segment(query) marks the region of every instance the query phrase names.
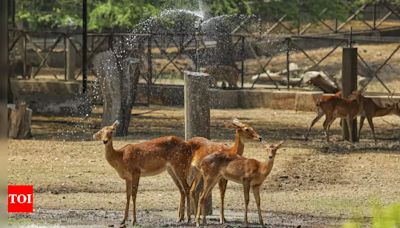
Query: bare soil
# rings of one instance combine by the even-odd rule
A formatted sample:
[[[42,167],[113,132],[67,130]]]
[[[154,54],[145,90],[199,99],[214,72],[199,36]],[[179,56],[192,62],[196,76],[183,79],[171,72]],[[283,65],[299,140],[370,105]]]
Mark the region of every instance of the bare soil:
[[[374,119],[379,143],[374,144],[369,128],[365,125],[360,143],[352,144],[340,140],[340,127],[338,121],[332,126],[333,142],[327,143],[321,130],[322,121],[312,130],[309,141],[304,141],[303,137],[309,124],[316,114],[311,112],[282,111],[267,109],[253,109],[241,110],[211,110],[211,136],[213,140],[232,144],[234,132],[223,127],[224,122],[236,117],[252,125],[270,144],[285,139],[284,147],[278,151],[274,168],[264,184],[262,194],[262,205],[264,220],[269,227],[316,227],[339,226],[349,218],[370,218],[373,204],[386,205],[400,201],[400,122],[398,116],[390,116]],[[102,143],[91,140],[91,135],[100,128],[101,106],[90,116],[85,118],[56,116],[33,116],[33,138],[28,140],[9,140],[8,177],[9,184],[34,184],[34,200],[35,214],[10,214],[8,223],[15,225],[47,224],[105,226],[118,223],[122,218],[125,200],[124,183],[104,158],[104,147]],[[165,173],[157,176],[141,178],[137,201],[138,221],[141,226],[148,227],[171,226],[192,226],[193,224],[175,223],[179,194],[170,177]],[[128,143],[136,143],[152,138],[167,135],[184,136],[183,108],[151,107],[135,107],[128,137],[114,139],[114,147],[120,147]],[[243,199],[242,186],[229,182],[226,196],[228,227],[239,227],[243,219]],[[259,143],[246,143],[245,156],[263,160],[267,157]],[[256,207],[251,197],[250,204],[252,226],[257,224]],[[215,211],[219,208],[219,195],[217,187],[213,192],[214,206]],[[209,222],[217,226],[218,211]]]

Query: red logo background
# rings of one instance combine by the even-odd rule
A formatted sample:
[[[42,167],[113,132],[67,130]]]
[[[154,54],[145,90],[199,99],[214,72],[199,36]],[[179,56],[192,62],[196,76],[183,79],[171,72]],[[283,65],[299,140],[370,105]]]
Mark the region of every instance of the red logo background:
[[[13,185],[9,185],[8,188],[8,212],[11,213],[32,213],[33,211],[33,186],[31,185],[23,186]],[[11,194],[15,194],[19,195],[22,194],[26,196],[26,198],[28,194],[31,194],[31,203],[19,203],[16,196],[15,198],[14,196],[14,204],[12,204],[12,201]],[[19,198],[23,198],[25,197],[21,197]]]

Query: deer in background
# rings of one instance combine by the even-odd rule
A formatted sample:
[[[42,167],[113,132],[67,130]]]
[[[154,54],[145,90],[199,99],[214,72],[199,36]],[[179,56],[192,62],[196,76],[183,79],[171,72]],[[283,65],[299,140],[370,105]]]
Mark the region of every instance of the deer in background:
[[[133,219],[132,223],[136,224],[136,198],[140,176],[153,176],[167,170],[179,190],[181,196],[180,200],[180,204],[178,212],[178,220],[182,222],[184,218],[185,202],[185,197],[187,201],[187,217],[190,222],[190,202],[189,193],[190,189],[186,181],[187,175],[190,170],[191,154],[191,147],[183,140],[175,136],[167,136],[154,139],[142,143],[134,144],[129,144],[119,149],[113,149],[112,135],[119,123],[117,120],[113,125],[105,127],[92,136],[96,140],[101,140],[105,146],[105,157],[108,162],[117,172],[120,177],[126,181],[126,204],[124,218],[120,225],[124,225],[128,217],[130,198],[132,195],[133,207]]]
[[[211,84],[213,87],[217,87],[217,83],[218,81],[222,81],[224,85],[225,81],[228,83],[229,88],[237,88],[237,82],[239,79],[239,72],[235,67],[226,65],[219,65],[215,66],[209,66],[203,71],[211,76]]]
[[[311,129],[311,128],[326,114],[324,113],[329,111],[328,109],[324,109],[325,107],[325,105],[320,106],[322,105],[321,104],[332,102],[331,100],[338,98],[341,98],[342,91],[340,91],[331,96],[321,96],[317,102],[316,101],[317,111],[317,115],[313,120],[305,136],[305,138],[306,142],[308,140],[308,136]]]
[[[200,215],[202,212],[203,218],[203,225],[206,225],[206,215],[204,209],[205,200],[211,192],[212,188],[222,179],[230,180],[243,185],[245,204],[245,213],[244,218],[245,226],[248,227],[248,221],[247,216],[249,200],[249,192],[251,187],[256,203],[258,212],[259,222],[263,227],[264,225],[261,211],[260,200],[260,188],[263,183],[273,168],[275,156],[277,151],[281,146],[283,142],[273,145],[264,144],[268,155],[268,159],[265,163],[254,159],[250,159],[237,155],[230,155],[225,153],[217,152],[207,156],[201,161],[200,169],[204,179],[204,185],[200,197],[196,217],[196,225],[200,226]]]
[[[351,123],[353,119],[357,117],[363,111],[363,107],[362,96],[360,92],[355,92],[348,98],[344,98],[340,97],[340,92],[339,92],[333,96],[327,97],[317,102],[318,111],[317,115],[312,122],[305,136],[305,140],[307,140],[310,131],[313,126],[321,117],[325,115],[325,120],[323,124],[324,129],[327,141],[329,142],[329,130],[331,125],[336,118],[344,118],[347,122],[349,132],[352,132],[353,125]],[[353,142],[353,138],[350,136],[351,142]]]
[[[368,122],[372,132],[375,143],[377,142],[375,135],[373,120],[374,117],[380,117],[392,114],[396,114],[396,115],[400,116],[400,112],[399,103],[396,103],[392,102],[392,104],[384,107],[377,104],[372,98],[368,98],[361,95],[361,99],[363,104],[363,111],[360,116],[360,118],[359,137],[361,134],[361,129],[362,129],[365,118],[366,118]],[[393,95],[393,93],[390,98],[388,99],[392,99]]]
[[[198,204],[198,194],[195,192],[201,180],[200,165],[204,157],[214,152],[220,152],[230,156],[242,155],[244,150],[245,142],[250,141],[262,141],[262,137],[250,126],[241,122],[235,118],[232,122],[226,123],[226,127],[236,129],[235,137],[235,141],[234,146],[230,147],[223,143],[213,142],[205,138],[201,137],[194,137],[187,142],[192,146],[193,156],[191,164],[192,168],[192,173],[194,177],[191,183],[190,195],[195,211]],[[225,222],[224,213],[224,200],[225,192],[227,184],[227,180],[223,179],[220,179],[219,184],[220,195],[221,199],[221,203],[220,220],[221,224]]]

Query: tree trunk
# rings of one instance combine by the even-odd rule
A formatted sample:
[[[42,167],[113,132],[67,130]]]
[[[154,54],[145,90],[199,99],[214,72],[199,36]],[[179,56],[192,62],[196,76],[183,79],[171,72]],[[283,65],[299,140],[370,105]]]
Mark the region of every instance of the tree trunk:
[[[8,127],[8,134],[9,138],[16,139],[21,139],[30,138],[31,136],[31,124],[32,110],[28,108],[26,104],[22,103],[17,105],[11,104],[8,105],[8,118],[9,122]]]
[[[116,132],[116,136],[125,136],[128,134],[128,130],[131,117],[131,111],[136,98],[137,84],[139,80],[140,74],[139,66],[141,62],[139,58],[135,58],[129,57],[121,59],[112,51],[108,51],[97,54],[93,62],[98,79],[103,100],[103,114],[102,125],[105,126],[110,125],[116,120],[120,120],[120,125]]]

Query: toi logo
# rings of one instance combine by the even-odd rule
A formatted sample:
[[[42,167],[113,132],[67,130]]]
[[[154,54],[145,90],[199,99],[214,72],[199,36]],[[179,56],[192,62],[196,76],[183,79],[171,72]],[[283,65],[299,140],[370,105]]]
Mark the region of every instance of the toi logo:
[[[25,186],[10,185],[9,187],[8,185],[8,212],[11,213],[32,213],[33,211],[33,185]]]

